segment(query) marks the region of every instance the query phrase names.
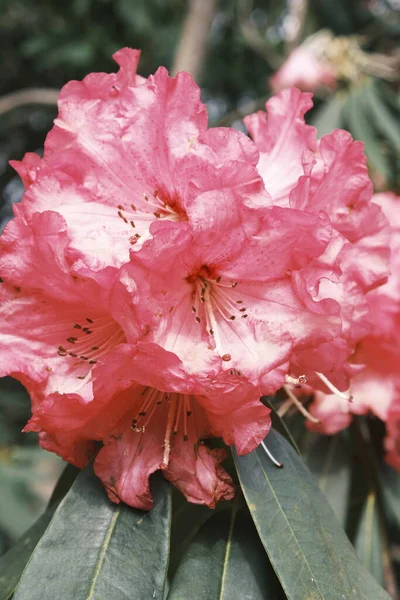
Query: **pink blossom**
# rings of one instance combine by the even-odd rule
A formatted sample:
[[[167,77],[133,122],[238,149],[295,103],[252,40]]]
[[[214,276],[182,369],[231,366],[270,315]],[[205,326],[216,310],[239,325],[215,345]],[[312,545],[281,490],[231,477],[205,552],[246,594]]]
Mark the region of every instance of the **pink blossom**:
[[[274,92],[278,92],[283,89],[295,86],[306,92],[312,92],[321,86],[334,89],[336,85],[336,76],[334,67],[324,60],[316,56],[312,49],[306,46],[300,46],[291,52],[289,56],[280,68],[270,80],[270,85]]]
[[[311,413],[322,421],[320,425],[308,425],[313,429],[317,429],[327,433],[331,433],[347,426],[351,420],[353,414],[366,414],[371,413],[387,423],[387,436],[386,445],[390,455],[389,462],[400,464],[396,454],[398,445],[397,430],[398,409],[400,398],[400,376],[398,370],[400,355],[400,344],[398,338],[400,323],[400,306],[399,302],[400,292],[400,221],[399,217],[400,199],[391,193],[376,194],[373,201],[382,208],[391,225],[390,248],[391,246],[390,273],[388,282],[367,294],[369,309],[366,319],[370,326],[369,334],[359,341],[348,368],[351,374],[351,391],[353,399],[351,403],[335,395],[316,392],[315,400],[310,409]]]
[[[269,410],[259,403],[259,391],[236,372],[219,371],[202,378],[187,372],[178,357],[152,343],[134,341],[133,315],[126,289],[109,269],[83,276],[74,271],[68,252],[68,235],[65,222],[57,212],[33,213],[29,227],[19,216],[9,223],[1,239],[0,269],[2,273],[0,347],[2,355],[1,375],[9,374],[21,380],[31,395],[33,415],[24,431],[39,431],[41,445],[80,467],[84,466],[95,452],[94,441],[103,441],[104,447],[96,457],[95,468],[113,500],[121,499],[131,505],[146,508],[152,506],[147,477],[159,468],[191,501],[214,506],[219,499],[233,497],[232,482],[220,465],[226,451],[211,450],[200,441],[212,435],[222,436],[228,444],[236,444],[238,451],[243,454],[258,444],[270,428]],[[222,394],[225,400],[224,406],[218,403]],[[126,448],[131,461],[125,462]]]
[[[269,410],[260,403],[259,396],[277,391],[286,380],[287,373],[340,371],[363,331],[366,309],[364,294],[385,279],[385,222],[378,207],[370,202],[370,186],[361,149],[345,132],[336,132],[317,143],[315,131],[304,123],[303,113],[310,107],[310,97],[294,90],[284,92],[268,103],[269,117],[254,114],[247,122],[256,143],[230,128],[207,129],[207,115],[197,87],[187,73],[170,78],[163,67],[147,79],[136,76],[138,52],[125,49],[114,55],[121,68],[117,74],[92,74],[80,82],[69,82],[60,95],[59,114],[46,141],[44,159],[31,155],[15,165],[26,185],[26,192],[0,242],[3,306],[0,345],[6,354],[3,373],[17,377],[27,386],[32,398],[32,417],[25,430],[39,432],[41,445],[82,467],[93,454],[96,441],[104,444],[95,460],[95,471],[102,480],[111,499],[142,508],[150,508],[149,475],[159,469],[192,501],[213,507],[218,500],[233,497],[233,484],[221,465],[226,451],[210,449],[203,440],[217,435],[243,455],[256,447],[270,430]]]
[[[337,316],[338,308],[335,302],[321,306],[307,306],[298,299],[293,289],[291,272],[307,264],[313,255],[320,254],[329,238],[330,228],[323,216],[306,215],[300,211],[275,207],[266,210],[259,225],[259,232],[249,236],[239,214],[235,223],[231,215],[230,227],[223,231],[216,226],[214,231],[194,232],[189,225],[158,223],[151,227],[153,239],[146,242],[138,252],[132,253],[130,264],[123,268],[125,283],[135,289],[133,303],[137,322],[140,326],[137,338],[144,337],[179,355],[189,372],[206,373],[222,366],[240,372],[264,393],[273,393],[284,383],[288,360],[294,347],[309,347],[333,339],[340,329],[340,323]]]
[[[41,161],[31,155],[20,163],[12,163],[24,179],[27,189],[20,210],[28,222],[32,213],[47,210],[59,211],[67,223],[71,241],[71,249],[83,266],[96,271],[109,266],[119,267],[128,260],[130,249],[139,249],[144,240],[150,236],[149,227],[155,221],[189,222],[194,226],[214,228],[214,220],[199,222],[194,199],[202,195],[204,202],[219,201],[226,218],[230,203],[245,205],[248,197],[257,203],[264,193],[262,181],[255,168],[259,152],[246,136],[232,129],[207,129],[207,110],[200,100],[200,90],[188,73],[180,73],[172,79],[163,67],[146,80],[135,75],[139,52],[124,48],[113,56],[120,66],[119,73],[110,75],[95,73],[88,76],[81,82],[70,82],[61,90],[58,117],[46,140],[44,157]]]
[[[348,388],[348,378],[343,367],[358,341],[368,333],[371,325],[366,318],[369,308],[366,293],[385,282],[387,275],[387,263],[389,254],[387,221],[379,206],[372,199],[372,185],[368,175],[362,143],[353,141],[348,132],[338,130],[316,142],[316,130],[305,124],[304,114],[312,105],[310,95],[293,88],[283,91],[266,103],[267,113],[260,112],[245,118],[246,126],[260,150],[259,170],[272,203],[317,215],[324,211],[329,215],[333,228],[332,236],[324,252],[304,266],[293,273],[292,277],[298,298],[306,305],[328,305],[333,302],[340,306],[341,332],[334,340],[309,348],[296,350],[291,359],[291,371],[293,375],[307,374],[310,384],[320,387],[322,382],[312,373],[321,371],[341,389]]]

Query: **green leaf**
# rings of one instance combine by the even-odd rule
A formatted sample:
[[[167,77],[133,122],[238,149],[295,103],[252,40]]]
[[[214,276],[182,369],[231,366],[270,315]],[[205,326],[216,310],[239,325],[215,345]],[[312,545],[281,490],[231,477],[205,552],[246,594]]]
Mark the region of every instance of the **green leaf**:
[[[102,600],[162,599],[168,561],[171,506],[170,486],[160,474],[153,479],[154,509],[148,512],[139,511],[123,504],[115,505],[108,500],[104,489],[90,465],[78,477],[68,493],[60,504],[46,532],[38,544],[29,562],[14,596],[15,600]]]
[[[339,128],[343,126],[342,113],[343,108],[347,99],[347,95],[340,94],[338,93],[326,101],[317,111],[312,121],[312,125],[317,128],[319,138],[331,132],[335,129]]]
[[[345,528],[348,508],[348,499],[350,487],[351,475],[351,460],[352,456],[351,449],[346,433],[342,432],[334,436],[329,436],[308,432],[308,441],[306,453],[302,455],[308,467],[315,477],[320,489],[325,495],[336,517],[343,528]]]
[[[368,496],[363,509],[362,516],[354,543],[357,554],[360,560],[379,583],[384,585],[383,550],[381,534],[382,533],[379,512],[377,506],[377,499],[375,493],[371,491]]]
[[[242,489],[262,542],[289,600],[337,600],[343,598],[354,600],[388,600],[389,596],[378,585],[359,562],[349,541],[337,522],[328,503],[301,459],[286,440],[277,432],[271,431],[266,440],[269,449],[277,459],[284,463],[282,470],[274,466],[260,447],[246,456],[234,456]]]
[[[51,507],[58,504],[69,490],[81,470],[71,464],[67,464],[60,476],[54,488],[51,496],[48,503],[48,506]]]
[[[202,600],[279,600],[285,597],[263,548],[248,512],[238,511],[234,505],[230,510],[213,516],[203,526],[190,545],[171,584],[168,600],[187,600],[191,599]]]
[[[184,497],[174,486],[172,489],[172,514],[171,537],[171,545],[168,572],[170,578],[173,577],[185,552],[190,543],[201,527],[208,519],[216,513],[226,509],[226,502],[219,502],[214,510],[205,506],[193,504],[187,501]]]
[[[382,145],[377,136],[374,125],[374,119],[371,119],[370,112],[365,100],[365,93],[366,85],[360,89],[350,94],[349,99],[344,110],[348,124],[349,129],[353,136],[364,143],[365,151],[371,168],[382,175],[385,182],[390,181],[390,167],[382,149]]]
[[[292,435],[287,426],[276,410],[272,402],[269,397],[262,397],[261,402],[266,406],[271,409],[271,415],[272,427],[282,435],[291,444],[298,454],[300,453],[297,445]]]
[[[49,524],[59,503],[72,484],[79,470],[71,465],[67,465],[60,477],[55,487],[49,502],[48,508],[39,518],[5,555],[0,558],[0,600],[8,600],[12,596],[33,551]]]
[[[2,529],[14,540],[18,538],[31,526],[38,514],[33,512],[32,505],[35,497],[23,480],[23,476],[17,472],[17,477],[6,464],[0,465],[0,477],[1,483],[0,506],[0,524]]]
[[[24,569],[33,551],[43,534],[51,520],[56,508],[55,504],[51,509],[47,510],[29,529],[16,543],[0,560],[0,600],[10,600],[20,579]]]
[[[400,545],[400,474],[387,464],[381,464],[380,473],[382,480],[382,485],[383,499],[385,507],[385,511],[390,528],[390,533],[393,540]]]
[[[365,87],[365,100],[370,112],[370,117],[374,122],[377,129],[396,151],[396,152],[400,152],[400,126],[398,122],[398,116],[391,111],[380,96],[377,90],[374,86],[370,85]]]

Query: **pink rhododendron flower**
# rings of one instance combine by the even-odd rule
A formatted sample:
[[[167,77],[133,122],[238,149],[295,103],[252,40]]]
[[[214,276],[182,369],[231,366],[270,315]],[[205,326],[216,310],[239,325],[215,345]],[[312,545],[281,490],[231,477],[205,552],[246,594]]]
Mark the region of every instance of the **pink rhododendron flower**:
[[[312,92],[321,86],[329,88],[335,88],[336,84],[336,75],[334,67],[326,61],[316,56],[312,49],[306,46],[300,46],[291,52],[289,56],[280,68],[270,80],[270,84],[274,92],[278,92],[283,89],[295,86],[306,92]]]
[[[288,360],[294,348],[317,345],[334,337],[341,330],[335,303],[322,308],[304,305],[297,297],[293,289],[291,272],[302,267],[315,254],[320,254],[326,244],[330,229],[323,216],[305,215],[300,211],[275,207],[256,214],[265,214],[253,236],[249,236],[239,214],[236,222],[232,221],[224,234],[216,227],[214,232],[194,232],[189,226],[160,224],[152,229],[153,239],[146,242],[140,251],[132,253],[130,264],[123,268],[127,285],[135,286],[134,308],[137,322],[140,326],[138,338],[142,336],[177,354],[191,373],[211,373],[217,360],[248,378],[259,390],[261,394],[273,393],[284,383]]]
[[[263,178],[271,203],[294,208],[308,214],[320,214],[322,210],[329,215],[334,230],[324,252],[295,273],[294,280],[298,297],[305,303],[335,303],[340,306],[341,332],[333,341],[295,352],[291,360],[291,370],[294,375],[305,373],[313,385],[322,385],[313,375],[313,371],[322,372],[341,389],[347,389],[348,381],[346,371],[341,368],[354,349],[356,342],[368,333],[369,325],[365,318],[368,312],[367,292],[384,282],[387,274],[388,246],[388,224],[380,208],[372,199],[372,185],[368,175],[362,143],[353,141],[347,132],[338,130],[316,142],[316,130],[304,123],[304,114],[312,105],[310,96],[294,88],[282,92],[266,103],[267,113],[260,112],[245,118],[245,124],[260,150],[258,169]]]
[[[396,453],[399,445],[397,429],[398,409],[400,398],[400,376],[398,367],[400,358],[400,346],[398,338],[400,323],[400,211],[400,199],[391,193],[376,194],[373,201],[381,206],[391,225],[390,245],[391,249],[390,273],[388,282],[368,294],[369,312],[366,318],[371,328],[369,334],[359,341],[348,369],[354,373],[351,377],[352,402],[348,402],[338,396],[317,391],[310,412],[322,422],[318,425],[308,424],[310,428],[319,430],[325,433],[333,433],[348,426],[353,414],[374,414],[382,420],[387,422],[388,436],[386,443],[391,463],[400,466],[400,462]]]
[[[231,203],[245,205],[248,195],[254,203],[264,194],[262,181],[255,168],[259,152],[246,136],[232,129],[207,129],[207,110],[200,100],[200,90],[188,73],[181,73],[172,79],[163,67],[146,80],[135,75],[139,52],[124,48],[113,56],[120,65],[119,74],[91,74],[81,82],[69,82],[60,93],[58,117],[46,140],[43,160],[30,154],[21,162],[12,163],[28,186],[20,210],[28,222],[32,213],[47,210],[59,211],[67,223],[72,247],[85,267],[98,271],[108,266],[118,267],[129,259],[130,249],[138,249],[150,235],[149,227],[155,221],[190,222],[193,227],[214,228],[214,219],[202,220],[197,214],[196,200],[202,195],[204,202],[215,201],[226,214]]]
[[[71,82],[61,91],[58,117],[47,139],[43,160],[31,153],[15,165],[27,190],[0,242],[0,272],[4,281],[0,346],[6,355],[2,373],[16,376],[28,387],[32,400],[32,417],[25,429],[39,432],[40,445],[83,467],[95,451],[95,441],[103,444],[93,463],[112,500],[143,508],[150,508],[149,475],[159,469],[192,501],[213,507],[218,500],[233,497],[232,481],[221,465],[226,451],[210,449],[203,441],[210,436],[220,437],[243,455],[256,447],[270,430],[269,410],[259,402],[260,395],[274,393],[288,380],[288,374],[313,376],[314,370],[340,377],[347,359],[361,335],[365,335],[366,294],[385,278],[385,221],[378,206],[370,202],[370,186],[360,145],[344,132],[336,132],[317,143],[314,129],[305,125],[303,116],[310,103],[310,96],[293,89],[268,101],[269,121],[261,113],[246,120],[255,142],[231,128],[207,129],[207,114],[194,81],[184,72],[171,79],[163,67],[147,79],[135,75],[139,53],[125,48],[114,56],[121,67],[117,74],[92,74],[80,82]]]
[[[221,369],[206,378],[188,373],[177,356],[152,343],[136,343],[132,336],[134,317],[128,296],[112,269],[84,277],[73,270],[68,251],[68,235],[65,223],[59,214],[49,211],[33,215],[29,226],[19,217],[9,223],[1,239],[0,269],[2,273],[0,345],[2,356],[1,375],[10,374],[23,382],[31,395],[33,415],[25,430],[39,432],[41,445],[80,467],[84,466],[95,452],[94,441],[102,441],[104,446],[95,459],[95,469],[104,482],[112,499],[143,508],[152,506],[147,477],[159,468],[191,501],[214,506],[219,499],[232,497],[233,489],[230,478],[220,465],[225,455],[225,450],[211,450],[200,442],[211,435],[222,436],[227,444],[236,444],[239,453],[247,452],[260,442],[270,428],[269,410],[259,402],[259,391],[238,373]]]

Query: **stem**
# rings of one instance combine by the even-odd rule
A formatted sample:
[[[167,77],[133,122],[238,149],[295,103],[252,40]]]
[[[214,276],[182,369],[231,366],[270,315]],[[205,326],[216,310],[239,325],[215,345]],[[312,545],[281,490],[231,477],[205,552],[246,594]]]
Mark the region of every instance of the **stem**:
[[[181,71],[190,72],[195,80],[199,79],[206,55],[209,32],[217,7],[217,0],[190,0],[187,15],[185,20],[181,37],[176,52],[171,71],[173,75]]]
[[[31,89],[25,89],[5,95],[0,98],[0,116],[18,107],[31,104],[52,105],[57,105],[57,101],[60,90],[48,88],[33,88]]]
[[[306,22],[308,7],[309,0],[289,0],[289,15],[291,19],[295,22],[295,29],[293,34],[291,38],[287,41],[286,46],[287,54],[289,54],[301,43]]]

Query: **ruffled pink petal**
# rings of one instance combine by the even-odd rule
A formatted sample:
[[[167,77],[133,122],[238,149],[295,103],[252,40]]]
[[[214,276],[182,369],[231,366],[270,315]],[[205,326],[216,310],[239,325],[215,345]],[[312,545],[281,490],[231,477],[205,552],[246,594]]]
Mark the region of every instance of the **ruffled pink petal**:
[[[362,143],[353,140],[349,132],[337,130],[331,134],[320,139],[318,163],[309,174],[301,178],[296,188],[290,194],[291,205],[296,208],[316,213],[322,209],[329,214],[335,229],[354,245],[354,250],[349,256],[345,268],[348,279],[353,278],[364,291],[382,283],[387,275],[388,245],[388,233],[387,222],[381,210],[372,200],[372,183],[369,178]]]
[[[97,360],[91,374],[91,385],[92,395],[86,396],[79,393],[53,393],[40,398],[33,405],[33,415],[24,431],[44,431],[50,436],[56,452],[67,460],[68,455],[75,456],[80,447],[86,448],[94,440],[109,441],[109,437],[121,421],[126,422],[126,414],[130,412],[132,418],[139,409],[135,404],[135,398],[140,403],[140,394],[143,390],[143,384],[163,389],[175,387],[184,392],[188,382],[178,359],[173,355],[151,344],[135,346],[120,344]]]
[[[27,190],[34,181],[35,181],[37,174],[38,169],[41,161],[40,157],[34,153],[26,153],[21,161],[14,160],[10,161],[10,165],[15,169],[21,178],[23,182],[26,190]]]
[[[28,391],[36,391],[42,394],[63,393],[79,393],[82,398],[90,399],[92,394],[91,379],[91,372],[98,358],[113,347],[124,341],[124,334],[119,326],[108,313],[94,303],[86,304],[80,302],[68,304],[60,301],[47,298],[40,292],[24,292],[2,284],[0,290],[1,298],[0,345],[2,352],[1,374],[24,374],[32,383]]]
[[[35,219],[39,219],[35,213],[50,212],[61,215],[68,230],[68,255],[71,263],[76,262],[77,266],[84,265],[93,271],[97,272],[108,267],[118,267],[129,260],[129,252],[132,247],[140,247],[141,243],[149,236],[149,221],[127,219],[117,205],[111,206],[96,201],[96,194],[87,189],[82,181],[72,175],[63,171],[65,156],[61,165],[57,155],[50,163],[43,161],[36,181],[25,194],[22,204],[18,208],[18,213],[30,227],[34,227]]]
[[[206,146],[212,150],[217,159],[218,163],[222,165],[230,161],[241,161],[256,167],[259,160],[259,151],[257,147],[247,136],[240,132],[231,128],[225,127],[215,127],[208,130],[202,134],[200,139]]]
[[[90,268],[82,269],[78,277],[79,266],[73,247],[66,222],[58,212],[46,211],[42,213],[33,213],[27,222],[23,215],[18,216],[7,225],[0,240],[0,272],[3,280],[15,289],[18,294],[23,295],[28,290],[42,290],[47,297],[52,297],[58,301],[75,303],[85,301],[90,304],[96,295],[98,305],[108,306],[109,292],[114,283],[115,274],[109,266],[96,274]]]
[[[140,251],[132,254],[130,265],[123,270],[123,277],[128,285],[132,281],[136,322],[142,324],[142,335],[178,355],[189,372],[205,372],[227,362],[225,369],[233,368],[243,372],[256,385],[269,386],[268,374],[275,378],[275,369],[287,361],[294,344],[305,347],[327,341],[339,332],[338,307],[334,301],[310,307],[299,301],[291,283],[290,270],[310,259],[309,255],[321,253],[331,232],[324,222],[321,227],[318,218],[288,209],[270,209],[271,217],[258,238],[249,239],[238,223],[237,229],[226,233],[222,244],[216,240],[210,243],[208,233],[194,234],[189,226],[185,229],[182,225],[158,224],[152,227],[153,240],[147,242]],[[196,283],[199,271],[207,274],[211,291],[205,303],[199,298],[201,285]],[[302,245],[306,228],[312,238],[302,251],[296,252]],[[174,263],[173,273],[168,267]]]
[[[351,412],[354,414],[365,414],[372,413],[382,420],[387,421],[391,404],[397,399],[400,377],[387,377],[382,373],[377,372],[367,367],[352,379],[351,386],[351,390],[353,398],[351,405]]]
[[[72,275],[65,255],[68,239],[65,222],[61,216],[56,213],[48,212],[35,215],[29,225],[22,219],[16,218],[9,222],[4,231],[0,240],[0,270],[2,278],[6,283],[22,288],[45,289],[48,293],[64,297],[67,301],[71,296],[77,298],[73,291],[75,287]]]
[[[247,454],[256,448],[268,433],[271,427],[270,410],[261,403],[259,399],[254,399],[253,403],[247,403],[242,407],[235,411],[217,415],[209,412],[208,416],[214,435],[222,437],[226,444],[235,446],[239,455]]]
[[[85,77],[82,82],[72,81],[66,84],[61,90],[58,101],[59,111],[58,119],[56,119],[55,126],[46,138],[45,149],[45,156],[69,145],[73,137],[73,130],[70,126],[74,118],[76,128],[87,125],[86,116],[96,112],[100,100],[104,109],[108,108],[112,110],[115,99],[128,92],[129,88],[141,82],[142,78],[135,75],[141,51],[124,48],[113,55],[114,60],[119,64],[120,68],[119,72],[110,74],[100,73],[92,73]]]
[[[162,448],[163,440],[161,427],[152,429],[144,434],[139,434],[128,427],[112,439],[101,449],[96,458],[94,465],[95,473],[103,483],[111,500],[117,503],[122,502],[139,509],[148,510],[152,508],[152,499],[149,486],[149,476],[159,468],[162,461],[163,452]]]
[[[87,465],[95,453],[95,445],[92,441],[70,440],[67,445],[60,446],[48,433],[40,432],[39,435],[39,443],[41,447],[48,451],[53,452],[59,456],[64,460],[82,469]],[[29,431],[28,429],[24,429],[24,431]]]
[[[325,394],[321,392],[316,392],[314,401],[308,409],[313,416],[321,421],[318,424],[307,421],[307,427],[311,430],[331,435],[335,434],[349,426],[352,420],[352,416],[349,402],[338,396],[331,394]]]
[[[61,106],[55,129],[67,131],[70,139],[67,145],[69,149],[74,151],[76,168],[84,170],[85,186],[96,194],[98,200],[116,207],[123,206],[123,213],[136,213],[135,219],[155,219],[154,213],[162,209],[164,203],[179,210],[179,199],[186,180],[174,176],[175,164],[180,162],[190,149],[191,143],[208,124],[204,105],[200,103],[199,89],[188,74],[182,73],[170,79],[165,69],[161,68],[140,86],[128,87],[109,101],[90,101],[83,103],[70,100]]]
[[[218,501],[223,499],[230,500],[234,494],[234,490],[231,478],[220,465],[227,456],[225,449],[217,449],[211,450],[200,441],[211,434],[210,427],[205,411],[197,404],[192,404],[193,413],[188,421],[187,434],[186,438],[180,435],[174,437],[168,464],[163,466],[165,476],[192,502],[214,508]]]
[[[221,467],[221,463],[226,459],[228,453],[223,449],[211,449],[204,445],[191,444],[188,449],[182,448],[182,452],[178,456],[174,451],[169,464],[168,469],[165,473],[166,478],[178,488],[190,502],[214,508],[219,501],[232,499],[235,493],[231,478],[225,470]],[[182,447],[183,442],[177,442]]]
[[[260,111],[243,119],[245,124],[260,151],[260,158],[258,169],[274,205],[289,206],[289,193],[294,188],[303,172],[303,157],[305,153],[316,150],[316,129],[305,124],[304,115],[312,106],[311,94],[300,92],[296,87],[281,92],[267,101],[266,106],[267,113]]]
[[[102,481],[111,500],[115,502],[121,501],[141,509],[151,509],[152,501],[148,481],[150,474],[161,468],[168,479],[181,490],[190,501],[213,507],[219,499],[232,499],[233,491],[231,479],[220,465],[225,456],[225,450],[211,450],[198,442],[204,437],[208,437],[210,431],[204,411],[196,404],[191,404],[192,414],[187,419],[188,423],[185,436],[181,432],[176,435],[167,432],[170,407],[166,402],[162,402],[158,408],[159,413],[150,419],[143,432],[141,427],[134,430],[129,426],[133,416],[137,414],[133,406],[125,419],[115,426],[114,431],[105,441],[105,445],[98,455],[95,462],[95,471]],[[136,404],[136,411],[140,406],[141,396],[133,393],[132,399]]]

